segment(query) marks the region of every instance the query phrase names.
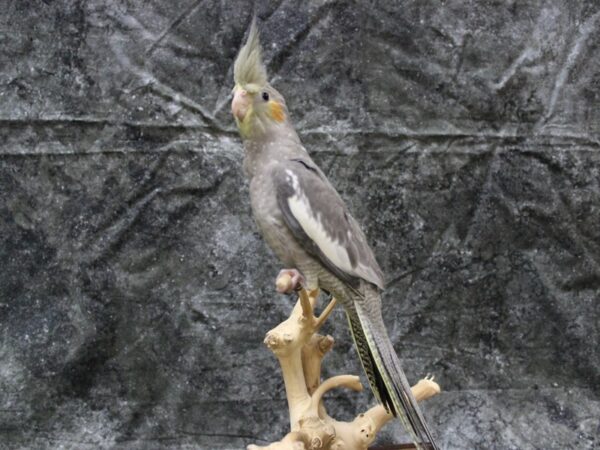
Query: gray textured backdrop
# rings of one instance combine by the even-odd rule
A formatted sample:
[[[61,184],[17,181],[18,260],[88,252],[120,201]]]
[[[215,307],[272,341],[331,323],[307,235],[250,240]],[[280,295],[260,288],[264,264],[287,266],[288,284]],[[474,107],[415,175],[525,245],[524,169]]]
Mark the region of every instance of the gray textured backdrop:
[[[229,113],[233,60],[250,23],[252,4],[244,1],[49,1],[2,0],[0,20],[0,449],[234,449],[279,438],[287,430],[285,395],[275,359],[262,345],[263,334],[287,315],[293,301],[273,292],[273,279],[280,267],[259,237],[251,219],[241,167],[242,150]],[[284,93],[302,139],[364,226],[389,282],[384,298],[387,325],[411,380],[433,372],[445,391],[423,407],[444,449],[588,449],[600,447],[600,11],[598,1],[411,1],[399,2],[285,1],[258,4],[267,64],[275,86]],[[326,374],[361,373],[341,309],[325,328],[338,342],[326,361]],[[328,397],[331,413],[347,419],[370,404],[371,394],[337,392]],[[379,442],[405,441],[398,425],[389,426]]]

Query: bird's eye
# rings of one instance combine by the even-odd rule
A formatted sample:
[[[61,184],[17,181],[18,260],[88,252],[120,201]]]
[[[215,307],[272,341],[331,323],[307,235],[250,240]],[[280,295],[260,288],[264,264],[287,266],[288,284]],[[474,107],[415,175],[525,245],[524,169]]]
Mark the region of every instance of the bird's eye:
[[[269,94],[267,92],[263,92],[262,95],[262,99],[265,101],[269,101]]]

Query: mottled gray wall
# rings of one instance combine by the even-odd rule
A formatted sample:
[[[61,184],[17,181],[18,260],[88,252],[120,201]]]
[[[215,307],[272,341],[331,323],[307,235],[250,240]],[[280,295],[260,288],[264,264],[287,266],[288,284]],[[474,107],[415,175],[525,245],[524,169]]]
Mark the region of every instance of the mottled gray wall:
[[[257,234],[250,213],[241,168],[242,150],[229,113],[233,60],[249,24],[253,7],[247,1],[49,1],[3,0],[0,15],[0,443],[1,449],[233,449],[278,438],[286,431],[285,396],[276,361],[262,345],[263,334],[287,315],[293,300],[273,293],[273,279],[280,267]],[[384,299],[388,327],[411,380],[433,372],[445,391],[423,407],[444,449],[591,449],[600,446],[600,314],[600,6],[597,1],[354,1],[261,2],[257,7],[268,66],[274,85],[286,95],[293,119],[304,142],[362,222],[390,283]],[[338,341],[326,364],[326,374],[361,373],[341,309],[326,326]],[[371,394],[339,392],[327,399],[333,415],[348,419],[371,403]],[[381,443],[405,440],[398,425],[388,427]]]

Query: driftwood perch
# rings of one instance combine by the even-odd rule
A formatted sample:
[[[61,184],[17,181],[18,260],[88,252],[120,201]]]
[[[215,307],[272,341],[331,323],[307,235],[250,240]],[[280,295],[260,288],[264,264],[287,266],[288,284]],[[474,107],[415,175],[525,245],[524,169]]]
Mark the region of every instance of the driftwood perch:
[[[348,375],[339,375],[320,382],[322,358],[333,347],[334,339],[330,336],[323,336],[317,333],[335,306],[337,300],[333,298],[318,317],[314,313],[319,293],[317,289],[311,292],[301,289],[299,293],[299,299],[292,311],[289,318],[268,332],[264,341],[267,346],[277,357],[282,370],[288,402],[291,431],[281,440],[266,446],[249,445],[246,450],[366,450],[382,427],[393,418],[381,405],[375,406],[364,413],[360,414],[351,422],[341,422],[332,418],[327,414],[322,398],[327,391],[341,386],[357,391],[363,390],[358,376]],[[440,393],[440,386],[433,381],[433,377],[426,377],[411,388],[418,402]],[[284,292],[291,281],[288,274],[277,278],[277,289]]]

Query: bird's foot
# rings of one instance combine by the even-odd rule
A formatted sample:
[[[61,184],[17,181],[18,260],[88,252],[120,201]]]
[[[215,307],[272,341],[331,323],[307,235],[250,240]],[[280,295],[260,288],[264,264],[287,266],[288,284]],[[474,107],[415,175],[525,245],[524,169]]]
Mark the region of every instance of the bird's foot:
[[[276,286],[277,292],[282,293],[288,294],[294,291],[300,290],[305,283],[305,279],[301,273],[296,269],[282,269],[279,273],[277,277]]]

